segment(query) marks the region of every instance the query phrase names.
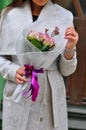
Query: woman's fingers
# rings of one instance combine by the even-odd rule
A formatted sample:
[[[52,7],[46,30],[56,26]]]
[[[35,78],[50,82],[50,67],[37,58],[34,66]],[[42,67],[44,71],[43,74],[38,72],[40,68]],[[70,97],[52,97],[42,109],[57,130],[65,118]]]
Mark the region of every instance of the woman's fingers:
[[[65,39],[69,39],[68,40],[66,47],[69,49],[73,49],[74,47],[74,45],[75,47],[77,43],[79,38],[78,34],[75,30],[74,27],[71,27],[67,28],[67,29],[65,33]]]
[[[65,37],[70,36],[78,37],[78,33],[75,31],[74,27],[70,27],[69,29],[68,27],[65,33]]]
[[[25,82],[27,82],[27,80],[24,76],[24,67],[20,68],[16,71],[16,82],[20,84],[21,84]]]

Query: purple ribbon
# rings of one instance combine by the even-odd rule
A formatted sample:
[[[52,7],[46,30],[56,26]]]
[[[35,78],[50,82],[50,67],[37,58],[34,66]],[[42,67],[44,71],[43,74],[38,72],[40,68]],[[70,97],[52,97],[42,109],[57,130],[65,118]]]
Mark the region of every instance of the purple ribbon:
[[[38,95],[39,90],[39,86],[37,73],[43,73],[44,72],[43,68],[38,69],[34,69],[34,68],[33,64],[32,66],[26,64],[24,65],[25,69],[25,76],[26,78],[31,77],[31,82],[30,80],[31,84],[29,89],[24,91],[22,94],[22,96],[25,96],[26,97],[29,92],[30,90],[31,92],[30,96],[32,96],[32,101],[34,101],[35,102]]]

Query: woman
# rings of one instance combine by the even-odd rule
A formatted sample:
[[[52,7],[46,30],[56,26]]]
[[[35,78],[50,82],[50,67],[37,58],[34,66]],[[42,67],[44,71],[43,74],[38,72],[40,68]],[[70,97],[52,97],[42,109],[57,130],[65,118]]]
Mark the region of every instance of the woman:
[[[3,108],[3,130],[41,130],[68,130],[67,119],[67,112],[66,103],[65,88],[62,75],[67,76],[71,74],[76,70],[77,62],[76,56],[76,52],[75,48],[78,40],[78,35],[73,26],[73,18],[71,13],[58,5],[54,4],[54,1],[46,0],[30,0],[32,1],[26,0],[13,0],[13,1],[9,7],[2,14],[1,22],[0,37],[0,72],[5,79],[7,80],[4,91]],[[38,77],[39,77],[40,91],[38,96],[36,102],[32,102],[30,98],[26,99],[28,100],[22,104],[17,103],[12,100],[12,96],[17,86],[17,84],[22,84],[26,82],[27,82],[27,80],[24,76],[24,67],[21,67],[17,58],[16,53],[16,43],[18,38],[20,34],[24,29],[28,28],[32,25],[31,24],[35,25],[35,21],[37,22],[41,21],[41,25],[40,23],[39,26],[41,29],[40,31],[47,26],[49,30],[50,29],[54,28],[57,24],[60,29],[60,35],[58,35],[59,40],[57,42],[59,53],[56,57],[52,64],[45,70],[44,74],[39,74]],[[58,55],[60,55],[60,58],[58,58]],[[53,66],[54,63],[54,68]]]

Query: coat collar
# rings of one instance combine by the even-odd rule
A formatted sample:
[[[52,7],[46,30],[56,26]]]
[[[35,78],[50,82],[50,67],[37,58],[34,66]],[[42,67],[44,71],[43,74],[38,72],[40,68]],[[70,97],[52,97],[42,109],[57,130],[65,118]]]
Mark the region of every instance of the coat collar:
[[[34,25],[33,21],[32,20],[32,16],[31,11],[30,4],[25,3],[21,8],[15,8],[10,11],[6,16],[2,22],[2,26],[0,30],[0,54],[5,55],[10,55],[8,54],[15,55],[16,53],[16,46],[17,40],[20,35],[25,28],[29,28],[30,26]],[[52,29],[56,26],[58,26],[60,28],[60,32],[63,36],[67,27],[72,25],[74,23],[72,23],[73,18],[70,12],[60,6],[56,4],[53,4],[50,0],[43,8],[38,18],[37,22],[41,22],[41,25],[43,26],[40,26],[39,31],[44,31],[45,28],[47,28],[52,31]],[[7,49],[8,48],[10,49]]]

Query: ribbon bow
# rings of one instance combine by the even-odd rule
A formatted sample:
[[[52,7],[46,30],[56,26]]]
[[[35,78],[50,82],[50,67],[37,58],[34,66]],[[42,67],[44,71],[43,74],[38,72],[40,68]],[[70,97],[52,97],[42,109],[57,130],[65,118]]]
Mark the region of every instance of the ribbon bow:
[[[25,69],[25,76],[27,79],[30,75],[31,79],[30,81],[31,83],[30,88],[27,90],[23,91],[22,96],[25,96],[26,97],[30,90],[31,92],[30,96],[32,96],[32,101],[36,101],[37,95],[38,97],[39,87],[38,78],[37,73],[43,73],[44,72],[43,68],[38,69],[34,69],[34,66],[32,65],[30,66],[26,64],[24,65]]]

